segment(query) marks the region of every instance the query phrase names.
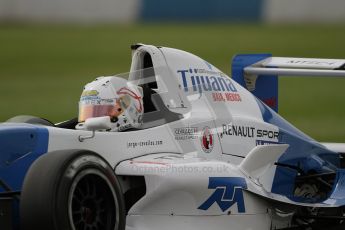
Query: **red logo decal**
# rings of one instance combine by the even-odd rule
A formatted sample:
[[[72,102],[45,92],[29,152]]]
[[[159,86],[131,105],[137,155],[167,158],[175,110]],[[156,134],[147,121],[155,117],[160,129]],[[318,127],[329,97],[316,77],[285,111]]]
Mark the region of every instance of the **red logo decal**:
[[[201,142],[202,148],[204,152],[209,153],[212,151],[214,145],[214,141],[212,132],[210,128],[206,126],[203,130],[202,133],[201,138]]]

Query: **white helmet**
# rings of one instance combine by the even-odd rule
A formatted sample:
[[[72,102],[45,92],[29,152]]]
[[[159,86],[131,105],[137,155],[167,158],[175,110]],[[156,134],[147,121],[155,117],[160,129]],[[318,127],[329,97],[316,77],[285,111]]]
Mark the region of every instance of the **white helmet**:
[[[79,115],[78,119],[79,123],[76,128],[79,129],[83,129],[83,125],[86,119],[96,117],[109,116],[111,119],[112,127],[110,131],[121,131],[132,128],[138,128],[142,123],[143,107],[142,92],[142,88],[129,82],[123,78],[117,77],[99,77],[94,81],[86,85],[79,101]]]

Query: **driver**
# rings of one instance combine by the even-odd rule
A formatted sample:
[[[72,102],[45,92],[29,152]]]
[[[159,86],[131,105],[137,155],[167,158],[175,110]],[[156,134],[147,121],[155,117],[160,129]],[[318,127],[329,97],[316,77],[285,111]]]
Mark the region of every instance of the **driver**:
[[[92,82],[87,84],[84,88],[79,103],[79,113],[77,129],[84,129],[84,123],[86,119],[97,117],[110,116],[112,127],[109,131],[123,131],[132,128],[138,128],[142,125],[143,107],[143,101],[142,97],[143,92],[142,88],[122,78],[113,76],[111,77],[101,77],[97,78]]]

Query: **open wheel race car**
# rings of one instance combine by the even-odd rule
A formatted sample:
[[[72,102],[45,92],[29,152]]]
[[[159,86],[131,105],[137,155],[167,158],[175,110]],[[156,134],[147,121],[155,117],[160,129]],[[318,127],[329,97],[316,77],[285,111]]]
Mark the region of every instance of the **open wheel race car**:
[[[129,74],[98,78],[86,86],[81,96],[79,118],[55,124],[41,118],[26,116],[15,117],[0,125],[0,229],[111,230],[158,230],[193,229],[197,230],[222,229],[226,230],[257,229],[344,229],[345,181],[344,160],[345,146],[341,144],[321,144],[301,132],[277,114],[278,104],[278,75],[316,75],[345,76],[345,60],[325,59],[278,58],[268,55],[236,55],[232,64],[232,79],[209,63],[194,55],[183,51],[169,48],[139,44],[132,46],[132,64]]]

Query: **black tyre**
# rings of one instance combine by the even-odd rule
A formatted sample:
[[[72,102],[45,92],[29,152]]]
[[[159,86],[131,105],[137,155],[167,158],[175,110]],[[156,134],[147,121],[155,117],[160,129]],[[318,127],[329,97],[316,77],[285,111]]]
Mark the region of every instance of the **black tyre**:
[[[6,122],[17,123],[24,123],[35,124],[49,126],[54,126],[54,124],[49,121],[45,119],[33,116],[27,115],[20,115],[13,117],[7,120]]]
[[[106,161],[96,154],[90,151],[72,150],[58,151],[46,154],[35,161],[31,166],[25,178],[22,191],[20,206],[21,229],[27,230],[38,229],[61,230],[123,230],[125,227],[125,210],[122,192],[118,181],[112,169]]]

